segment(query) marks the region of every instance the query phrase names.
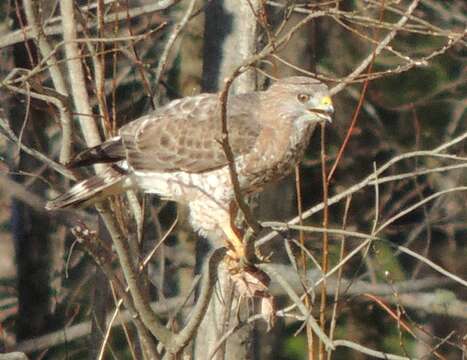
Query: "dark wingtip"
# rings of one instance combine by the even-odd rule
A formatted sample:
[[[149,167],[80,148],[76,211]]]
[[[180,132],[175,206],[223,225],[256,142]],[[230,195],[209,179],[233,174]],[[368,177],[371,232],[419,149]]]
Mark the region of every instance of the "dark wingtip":
[[[82,155],[87,155],[89,154],[88,149],[80,153],[74,158],[65,164],[65,166],[69,169],[73,169],[81,167],[88,166],[95,164],[97,162],[95,158],[91,158],[85,157]]]
[[[77,155],[71,160],[65,166],[70,169],[87,166],[93,165],[97,163],[111,163],[120,161],[124,159],[125,155],[124,149],[122,141],[120,137],[117,137],[106,141],[98,145],[84,150]]]

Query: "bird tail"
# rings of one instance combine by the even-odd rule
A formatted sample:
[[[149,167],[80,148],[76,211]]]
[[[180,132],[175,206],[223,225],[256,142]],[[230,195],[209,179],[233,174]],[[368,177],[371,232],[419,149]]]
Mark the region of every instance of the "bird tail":
[[[123,170],[116,167],[110,167],[101,173],[92,177],[92,178],[82,181],[74,185],[70,190],[51,201],[47,202],[46,207],[47,210],[54,210],[67,207],[78,207],[93,203],[115,194],[121,193],[127,186],[125,186],[128,179],[127,173]]]

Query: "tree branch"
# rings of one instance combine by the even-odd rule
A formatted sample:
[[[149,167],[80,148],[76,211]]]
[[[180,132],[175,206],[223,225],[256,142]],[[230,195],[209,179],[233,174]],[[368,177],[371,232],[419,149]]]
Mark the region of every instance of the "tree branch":
[[[36,40],[38,47],[43,58],[45,58],[55,88],[60,94],[66,98],[66,101],[57,103],[60,114],[60,121],[62,129],[62,135],[60,155],[60,163],[65,164],[70,160],[72,139],[72,119],[68,102],[69,96],[63,75],[57,64],[57,60],[43,30],[42,25],[39,19],[40,15],[40,0],[24,0],[24,5],[26,17],[31,28],[32,37]]]
[[[81,62],[81,55],[76,41],[77,37],[77,28],[73,0],[60,0],[60,6],[63,23],[63,36],[65,43],[65,51],[67,62],[68,73],[71,84],[71,91],[76,110],[80,114],[78,117],[83,135],[88,146],[90,147],[98,145],[101,141],[97,125],[94,119],[87,91],[85,79]],[[96,165],[96,170],[104,168]]]
[[[178,353],[185,348],[195,335],[195,333],[204,317],[212,295],[214,285],[217,279],[218,266],[223,259],[226,253],[226,248],[218,248],[212,252],[206,265],[200,287],[200,291],[198,299],[192,311],[190,320],[188,322],[181,331],[181,332],[174,336],[168,345],[168,349],[172,349],[171,353]]]
[[[255,265],[269,275],[271,279],[277,281],[284,290],[300,311],[305,318],[308,324],[312,329],[319,339],[325,344],[327,349],[334,349],[332,342],[320,327],[318,323],[306,307],[285,278],[284,278],[269,264],[262,263]]]
[[[127,283],[136,309],[143,323],[160,342],[165,346],[171,341],[173,333],[164,326],[159,320],[150,306],[147,300],[144,296],[137,279],[138,273],[134,267],[134,263],[130,258],[130,251],[128,243],[115,220],[112,216],[105,204],[101,203],[95,208],[97,208],[112,238],[125,279]]]
[[[345,79],[336,86],[330,90],[330,95],[335,95],[346,87],[349,82],[351,82],[364,71],[371,64],[375,57],[379,55],[384,48],[391,42],[396,35],[403,27],[409,19],[410,15],[414,12],[420,1],[421,0],[413,0],[403,15],[396,24],[394,29],[387,34],[384,39],[380,41],[377,47],[356,67],[352,73],[345,77]]]

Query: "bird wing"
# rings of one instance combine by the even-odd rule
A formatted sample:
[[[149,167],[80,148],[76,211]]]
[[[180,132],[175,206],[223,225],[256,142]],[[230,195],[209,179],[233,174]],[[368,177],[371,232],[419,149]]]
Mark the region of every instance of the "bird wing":
[[[173,101],[166,106],[155,112],[126,125],[120,129],[120,135],[126,150],[128,164],[136,171],[151,171],[162,172],[183,171],[191,173],[199,173],[215,169],[227,165],[227,160],[221,144],[222,129],[218,96],[211,94],[202,94]],[[235,158],[248,153],[253,147],[259,135],[260,125],[256,119],[258,95],[254,94],[230,96],[228,101],[227,116],[229,143]]]

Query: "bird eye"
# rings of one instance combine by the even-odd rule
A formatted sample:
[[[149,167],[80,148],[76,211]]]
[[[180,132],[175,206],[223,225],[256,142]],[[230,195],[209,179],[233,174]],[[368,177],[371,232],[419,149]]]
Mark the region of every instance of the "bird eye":
[[[297,97],[298,100],[302,103],[303,103],[307,102],[310,98],[310,96],[306,94],[299,94]]]

